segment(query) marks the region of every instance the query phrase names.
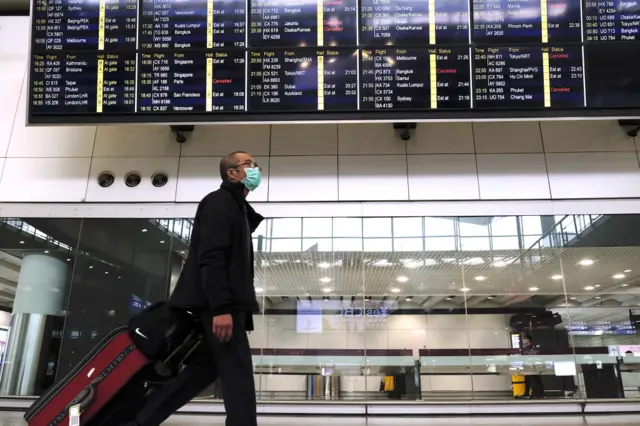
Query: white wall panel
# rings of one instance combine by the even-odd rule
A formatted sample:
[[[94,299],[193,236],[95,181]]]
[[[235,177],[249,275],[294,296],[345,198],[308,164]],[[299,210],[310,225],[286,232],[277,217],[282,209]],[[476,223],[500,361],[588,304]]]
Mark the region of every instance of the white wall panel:
[[[510,389],[511,385],[511,376],[507,375],[472,375],[472,381],[473,391],[497,391],[506,390]]]
[[[343,330],[331,331],[325,330],[321,333],[309,333],[307,339],[309,348],[336,349],[343,349],[347,347],[347,333]]]
[[[467,331],[461,330],[446,329],[432,329],[427,331],[426,341],[429,349],[469,349],[469,343]]]
[[[472,128],[472,123],[418,123],[414,136],[407,143],[407,152],[410,154],[454,154],[475,153]]]
[[[219,188],[221,181],[219,170],[220,157],[182,157],[180,160],[176,200],[178,202],[198,202],[209,193]],[[269,184],[269,157],[253,157],[262,168],[263,179],[259,188],[248,196],[249,202],[260,202],[267,201],[267,197]]]
[[[181,145],[175,141],[175,135],[168,126],[150,125],[131,125],[127,126],[99,126],[97,130],[93,156],[98,157],[175,157],[180,155]]]
[[[476,162],[475,156],[471,154],[463,154],[459,155],[408,155],[409,190],[410,200],[447,200],[478,199],[479,197]]]
[[[269,156],[270,130],[270,125],[196,125],[194,132],[188,135],[188,140],[183,144],[181,156],[224,156],[231,152],[239,150],[247,152],[254,156]]]
[[[552,197],[568,199],[575,198],[604,198],[627,197],[640,197],[640,170],[637,155],[633,153],[580,153],[546,154]]]
[[[362,155],[371,154],[406,154],[406,143],[398,136],[391,123],[367,123],[365,124],[340,124],[338,127],[338,133],[339,143],[338,147],[340,155],[351,155],[358,154]]]
[[[26,59],[18,58],[3,58],[0,52],[0,68],[1,72],[0,85],[0,157],[6,156],[14,123],[18,111],[18,107],[21,89],[25,79],[27,67],[27,63]],[[22,121],[26,120],[26,112],[22,109],[18,115],[21,115]]]
[[[30,28],[30,18],[26,17],[0,16],[0,62],[7,58],[22,59],[28,58],[30,36],[29,32]]]
[[[351,200],[408,200],[407,162],[406,155],[383,155],[357,156],[339,156],[338,178],[339,182],[339,199],[344,201]]]
[[[332,201],[338,199],[337,156],[288,156],[286,157],[271,157],[270,164],[269,191],[269,201]]]
[[[574,122],[550,121],[541,123],[545,152],[590,152],[635,151],[634,139],[629,137],[624,129],[618,125],[617,121],[599,120],[585,120]]]
[[[286,125],[273,125],[271,128],[271,149],[270,154],[274,156],[303,155],[336,155],[338,152],[338,124],[288,124]]]
[[[7,153],[7,157],[41,158],[86,157],[92,156],[96,131],[96,126],[54,126],[50,127],[38,126],[26,127],[25,118],[21,111],[26,111],[27,94],[26,90],[27,84],[24,84],[22,89],[18,106],[18,112],[15,117],[11,139]]]
[[[178,170],[178,157],[173,158],[94,158],[92,162],[86,201],[91,202],[139,201],[148,202],[168,202],[175,201]],[[97,178],[104,171],[109,171],[115,174],[115,182],[109,187],[103,188],[98,185]],[[158,188],[154,187],[151,182],[152,174],[163,171],[170,178],[165,186]],[[130,188],[125,185],[125,175],[130,172],[138,172],[142,179],[138,186]]]
[[[438,376],[440,375],[431,376],[431,391],[469,391],[471,388],[471,375],[446,375]]]
[[[6,161],[5,158],[0,157],[0,182],[1,184],[3,174],[5,161]]]
[[[473,129],[476,151],[478,153],[541,153],[543,150],[540,127],[539,123],[534,121],[519,122],[515,121],[508,121],[506,122],[481,122],[473,123]]]
[[[85,201],[85,197],[91,160],[90,158],[7,158],[0,183],[0,201],[13,202],[26,202],[30,201],[51,202],[78,202]]]
[[[483,154],[477,156],[478,176],[480,188],[480,198],[485,199],[546,199],[550,197],[550,193],[544,154]]]

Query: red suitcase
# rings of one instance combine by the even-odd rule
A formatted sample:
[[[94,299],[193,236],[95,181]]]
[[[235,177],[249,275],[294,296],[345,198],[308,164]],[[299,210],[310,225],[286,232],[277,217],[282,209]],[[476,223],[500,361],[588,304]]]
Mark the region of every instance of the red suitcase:
[[[89,421],[137,374],[151,362],[136,346],[127,327],[120,327],[113,330],[62,380],[55,385],[36,401],[26,413],[24,417],[28,426],[45,426],[70,425],[69,410],[80,403],[82,425]]]

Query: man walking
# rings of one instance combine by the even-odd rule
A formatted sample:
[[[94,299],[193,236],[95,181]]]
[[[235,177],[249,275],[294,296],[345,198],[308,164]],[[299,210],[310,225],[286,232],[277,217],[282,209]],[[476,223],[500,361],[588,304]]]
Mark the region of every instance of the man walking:
[[[138,414],[137,424],[144,426],[156,426],[220,377],[228,426],[256,426],[256,398],[251,355],[247,332],[253,330],[252,314],[259,310],[253,282],[253,251],[251,235],[263,219],[245,200],[248,193],[258,188],[261,181],[261,169],[248,153],[237,151],[226,156],[220,161],[221,188],[205,196],[198,206],[192,232],[188,257],[174,291],[170,298],[170,304],[189,309],[201,318],[205,330],[205,340],[189,364],[175,380],[159,389],[158,395],[154,395]]]

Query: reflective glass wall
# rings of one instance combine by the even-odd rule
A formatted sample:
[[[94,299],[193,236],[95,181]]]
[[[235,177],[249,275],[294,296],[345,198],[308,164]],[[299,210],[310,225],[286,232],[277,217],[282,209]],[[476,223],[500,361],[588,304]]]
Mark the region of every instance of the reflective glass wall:
[[[583,398],[640,398],[640,347],[635,326],[640,314],[640,215],[574,215],[564,216],[317,218],[267,218],[254,235],[256,285],[263,313],[255,316],[256,331],[251,333],[256,385],[261,400],[485,400]],[[3,357],[0,390],[5,394],[38,394],[69,371],[108,331],[153,302],[168,297],[188,253],[191,219],[30,219],[8,218],[0,220],[0,325],[0,351]],[[23,327],[37,323],[43,337],[39,354],[19,357],[29,346]],[[33,383],[16,383],[14,375],[29,368],[35,371]],[[216,398],[216,389],[213,385],[202,397]]]

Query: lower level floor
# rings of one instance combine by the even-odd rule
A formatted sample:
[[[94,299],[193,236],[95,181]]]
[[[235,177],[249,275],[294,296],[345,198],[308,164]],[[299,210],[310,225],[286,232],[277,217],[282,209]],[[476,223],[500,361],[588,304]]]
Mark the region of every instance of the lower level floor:
[[[497,417],[486,416],[478,417],[430,417],[427,422],[425,417],[378,417],[374,418],[354,417],[323,417],[319,419],[315,418],[291,416],[277,416],[261,417],[258,422],[260,426],[298,426],[302,424],[313,426],[421,426],[427,424],[431,426],[533,426],[543,424],[547,426],[601,425],[614,426],[637,426],[640,422],[640,415],[623,415],[613,416],[609,415],[585,416],[576,415],[560,416],[539,416],[523,415],[521,416]],[[163,426],[194,426],[201,425],[224,426],[224,417],[217,415],[178,415],[165,422]],[[22,418],[22,413],[12,412],[0,412],[0,426],[24,426],[25,423]]]

